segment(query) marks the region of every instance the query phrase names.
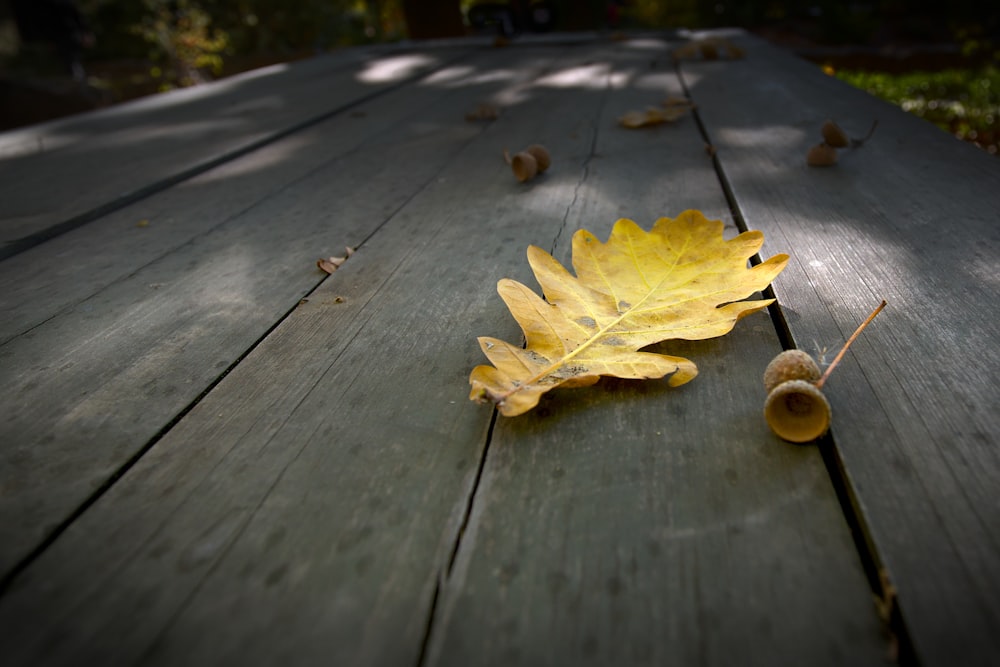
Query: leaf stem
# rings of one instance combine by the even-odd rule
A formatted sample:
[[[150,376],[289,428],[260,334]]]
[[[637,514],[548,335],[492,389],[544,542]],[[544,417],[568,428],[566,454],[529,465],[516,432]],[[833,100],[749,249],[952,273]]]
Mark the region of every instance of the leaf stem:
[[[816,389],[821,389],[829,376],[833,370],[841,360],[849,347],[859,335],[862,331],[878,314],[888,303],[883,299],[880,304],[854,332],[847,341],[827,368],[820,379],[815,383]]]

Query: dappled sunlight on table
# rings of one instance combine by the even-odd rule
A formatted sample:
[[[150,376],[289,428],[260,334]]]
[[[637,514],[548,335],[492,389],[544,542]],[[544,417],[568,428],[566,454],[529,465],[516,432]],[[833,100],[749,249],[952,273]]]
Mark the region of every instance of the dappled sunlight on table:
[[[359,82],[371,84],[385,83],[403,80],[412,75],[417,69],[433,64],[436,60],[429,56],[418,54],[408,54],[379,59],[365,64],[365,68],[356,77]]]

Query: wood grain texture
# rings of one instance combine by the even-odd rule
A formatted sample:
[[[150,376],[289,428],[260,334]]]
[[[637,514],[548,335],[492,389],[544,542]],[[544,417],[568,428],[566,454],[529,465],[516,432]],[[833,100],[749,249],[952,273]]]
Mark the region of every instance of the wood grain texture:
[[[72,229],[95,211],[139,198],[184,175],[195,173],[220,160],[374,96],[473,50],[468,47],[448,50],[403,51],[396,48],[350,50],[300,62],[273,66],[202,86],[153,96],[95,112],[0,135],[0,259],[21,251],[44,239]]]
[[[551,392],[532,413],[498,422],[454,567],[444,581],[428,653],[428,665],[565,665],[732,664],[735,655],[741,664],[883,664],[885,648],[857,555],[817,450],[791,446],[774,438],[761,418],[763,368],[780,347],[768,316],[760,314],[745,319],[725,338],[695,343],[662,343],[656,349],[693,358],[702,372],[692,383],[673,390],[665,382],[605,380],[592,388]],[[615,219],[627,214],[648,227],[655,218],[695,207],[725,220],[725,200],[693,118],[641,132],[621,129],[614,120],[625,111],[655,104],[680,88],[664,57],[651,71],[625,59],[616,69],[633,73],[609,90],[594,145],[565,227],[555,242],[556,255],[566,262],[572,230],[583,227],[605,239]]]
[[[759,415],[759,378],[747,370],[765,365],[777,344],[767,316],[755,315],[741,322],[738,330],[714,342],[667,346],[671,353],[686,353],[700,365],[701,375],[689,385],[675,390],[651,381],[638,386],[609,380],[593,390],[552,394],[535,413],[499,423],[495,431],[473,512],[454,568],[442,591],[429,665],[476,664],[566,665],[731,664],[737,654],[741,664],[884,665],[887,650],[856,554],[818,453],[775,440]]]
[[[366,164],[372,143],[381,146],[380,159],[387,143],[399,140],[411,117],[440,101],[443,94],[451,97],[427,119],[423,128],[410,127],[412,136],[427,135],[442,123],[454,124],[469,109],[505,87],[531,78],[544,61],[529,55],[512,60],[507,54],[486,51],[462,63],[443,68],[408,89],[378,97],[342,115],[222,165],[163,192],[104,217],[0,263],[0,342],[5,342],[82,303],[107,287],[182,247],[325,165],[346,168],[359,160]],[[488,70],[502,63],[513,67],[500,82],[478,79],[468,63]],[[330,247],[329,253],[342,252],[342,248]]]
[[[890,304],[856,343],[825,387],[834,411],[833,439],[872,549],[898,593],[899,609],[922,665],[991,665],[1000,649],[1000,457],[997,450],[1000,361],[998,319],[991,315],[998,303],[1000,162],[926,123],[823,74],[816,67],[744,36],[747,58],[738,62],[684,63],[683,72],[743,216],[750,225],[766,232],[766,252],[791,251],[793,261],[773,285],[796,345],[814,353],[816,346],[835,350],[883,297]],[[837,121],[853,136],[863,135],[875,118],[879,128],[865,147],[842,153],[838,166],[821,170],[805,166],[806,148],[820,141],[819,128],[828,117]]]
[[[370,114],[387,114],[390,122],[370,122],[347,115],[332,119],[307,138],[335,152],[324,159],[296,143],[285,144],[286,155],[269,153],[276,166],[301,154],[306,168],[290,167],[291,177],[266,186],[256,179],[240,180],[240,168],[255,169],[260,163],[253,159],[204,176],[188,192],[174,193],[94,227],[95,244],[106,241],[111,251],[75,261],[69,247],[60,242],[28,254],[41,266],[59,262],[56,280],[43,280],[56,293],[67,280],[69,297],[45,294],[34,308],[30,288],[12,290],[19,299],[11,308],[31,316],[0,348],[0,380],[7,390],[0,399],[3,415],[0,487],[0,570],[6,574],[201,394],[323,278],[314,261],[360,244],[441,172],[464,146],[484,132],[485,126],[464,122],[463,113],[483,96],[519,85],[517,75],[508,80],[448,87],[435,78],[410,94],[370,106]],[[135,228],[134,220],[155,209],[156,242],[140,236],[152,228]],[[18,285],[20,260],[0,264],[5,284]],[[520,63],[529,79],[549,58],[527,55]],[[476,72],[456,72],[455,84]],[[45,257],[44,249],[70,254]],[[267,198],[253,191],[254,186],[271,194]],[[409,107],[410,115],[391,111]]]
[[[440,126],[407,151],[402,137],[385,138],[384,178],[399,183],[400,173],[435,147],[453,146],[433,176],[369,238],[349,261],[302,304],[26,571],[0,601],[0,625],[5,631],[5,664],[272,664],[280,660],[345,664],[413,664],[418,657],[439,573],[449,560],[479,462],[492,413],[467,401],[467,374],[479,357],[474,335],[516,329],[498,303],[494,285],[503,274],[526,279],[525,246],[556,235],[573,203],[603,92],[514,83],[499,86],[511,108],[483,131],[463,123]],[[278,193],[259,208],[253,219],[273,223],[267,214],[289,196],[306,218],[331,210],[323,187],[361,189],[347,170],[316,173],[322,183]],[[527,187],[517,183],[501,158],[501,148],[544,141],[556,157],[551,171]],[[573,71],[598,54],[572,50],[553,71]],[[427,127],[433,116],[426,109],[412,117],[412,127]],[[354,205],[366,207],[381,196],[367,189]],[[503,66],[468,73],[495,81]],[[443,98],[442,108],[464,113],[465,107]],[[458,96],[482,93],[459,85]]]

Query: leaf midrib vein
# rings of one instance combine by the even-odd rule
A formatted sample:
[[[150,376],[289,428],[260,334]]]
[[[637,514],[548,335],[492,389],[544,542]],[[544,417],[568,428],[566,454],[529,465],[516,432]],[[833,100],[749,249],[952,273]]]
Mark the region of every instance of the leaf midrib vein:
[[[634,313],[636,308],[650,298],[672,274],[682,256],[686,253],[691,242],[691,236],[688,235],[681,251],[676,253],[673,264],[660,280],[656,287],[648,289],[646,293],[637,304],[632,305],[618,316],[603,327],[573,350],[562,357],[512,390],[502,396],[501,401],[529,386],[533,386],[540,380],[571,361],[584,350],[589,348],[598,340],[627,316]],[[597,268],[600,276],[614,296],[613,288],[605,273],[601,264],[595,260],[594,264]],[[561,336],[554,336],[562,342]],[[594,254],[588,249],[592,259]],[[546,324],[552,329],[547,319]],[[631,249],[631,240],[628,245]]]

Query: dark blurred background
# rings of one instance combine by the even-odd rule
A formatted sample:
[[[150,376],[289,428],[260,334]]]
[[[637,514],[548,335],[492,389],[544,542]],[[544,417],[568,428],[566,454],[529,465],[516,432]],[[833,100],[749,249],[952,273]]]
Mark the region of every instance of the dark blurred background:
[[[513,37],[520,33],[551,31],[589,31],[670,30],[679,28],[742,27],[810,59],[829,72],[902,106],[995,153],[1000,112],[1000,71],[997,66],[1000,37],[996,3],[979,0],[886,0],[865,2],[772,0],[737,2],[714,0],[515,0],[503,3],[466,0],[0,0],[0,131],[183,86],[189,86],[272,63],[289,61],[352,45],[485,34]]]

